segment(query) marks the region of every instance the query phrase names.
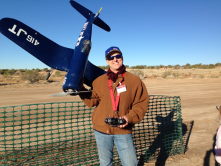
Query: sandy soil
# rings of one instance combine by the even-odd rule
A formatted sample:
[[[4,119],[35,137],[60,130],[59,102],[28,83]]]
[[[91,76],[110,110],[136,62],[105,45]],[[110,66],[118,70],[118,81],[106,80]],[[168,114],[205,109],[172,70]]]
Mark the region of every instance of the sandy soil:
[[[154,95],[158,94],[172,96],[181,96],[181,101],[182,113],[183,121],[194,121],[194,123],[190,137],[188,145],[188,149],[184,156],[177,156],[167,161],[166,164],[171,166],[180,165],[186,166],[189,165],[200,165],[198,166],[206,165],[215,165],[214,156],[212,150],[213,149],[214,137],[219,126],[219,113],[215,106],[221,105],[221,79],[216,79],[185,79],[163,80],[146,80],[144,81],[148,89],[149,93]]]
[[[143,80],[147,87],[148,91],[150,95],[156,95],[179,96],[181,97],[182,115],[183,121],[186,122],[194,121],[194,123],[188,144],[188,148],[185,155],[179,155],[168,158],[166,162],[166,166],[175,166],[179,165],[184,166],[200,166],[215,165],[215,162],[213,152],[214,137],[219,126],[219,113],[215,106],[221,105],[221,78],[211,78],[203,79],[147,79]],[[24,86],[17,88],[14,86],[7,86],[2,89],[0,84],[0,107],[7,106],[38,103],[59,102],[79,100],[81,99],[77,96],[55,97],[49,97],[48,95],[60,92],[62,91],[61,87],[61,83],[57,84],[53,84],[45,86],[28,87]],[[146,165],[155,165],[154,163],[150,163]]]

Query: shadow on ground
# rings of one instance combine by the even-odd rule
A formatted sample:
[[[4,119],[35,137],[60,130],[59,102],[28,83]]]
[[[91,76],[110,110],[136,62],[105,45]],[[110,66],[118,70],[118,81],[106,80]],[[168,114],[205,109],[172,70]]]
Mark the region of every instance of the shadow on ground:
[[[216,143],[216,133],[213,138],[214,141],[213,142],[212,149],[211,149],[207,151],[206,152],[204,159],[204,166],[209,166],[210,165],[210,161],[211,155],[215,156],[215,152],[214,148]],[[215,160],[215,166],[220,166],[218,162]]]
[[[146,162],[145,161],[151,162],[151,163],[155,162],[155,166],[164,166],[169,156],[173,155],[175,147],[174,149],[174,144],[179,141],[179,136],[175,136],[171,134],[173,134],[175,129],[173,128],[166,131],[165,130],[168,125],[168,119],[173,116],[173,112],[171,112],[171,114],[166,117],[159,117],[161,116],[156,117],[157,121],[162,123],[158,127],[158,129],[159,133],[152,143],[146,151],[145,153],[137,157],[141,158],[139,160],[139,166],[143,166]],[[185,153],[188,149],[188,144],[191,133],[194,123],[194,121],[190,121],[186,122],[182,122],[182,134],[183,148],[183,152],[180,153]],[[169,122],[170,126],[176,126],[177,121],[171,121]],[[158,153],[156,159],[157,160],[151,161],[151,156],[156,155],[156,151]]]

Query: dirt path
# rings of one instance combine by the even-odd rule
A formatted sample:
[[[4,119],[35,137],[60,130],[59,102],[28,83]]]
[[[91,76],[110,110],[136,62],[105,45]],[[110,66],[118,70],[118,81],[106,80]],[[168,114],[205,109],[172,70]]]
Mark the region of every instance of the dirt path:
[[[164,79],[159,80],[155,79],[148,79],[144,80],[150,95],[156,95],[181,96],[182,116],[184,122],[194,121],[193,128],[190,137],[188,145],[188,149],[184,155],[171,157],[166,161],[166,166],[175,166],[179,165],[184,166],[196,166],[209,165],[214,166],[215,164],[214,157],[212,152],[214,140],[214,137],[219,126],[219,113],[215,106],[221,105],[221,78],[212,78],[208,79],[172,79],[168,80]],[[48,95],[62,91],[60,86],[48,86],[46,87],[24,88],[0,88],[0,107],[6,106],[26,104],[41,103],[57,102],[72,101],[80,100],[79,96],[53,97],[49,97]],[[154,165],[152,162],[146,165]]]

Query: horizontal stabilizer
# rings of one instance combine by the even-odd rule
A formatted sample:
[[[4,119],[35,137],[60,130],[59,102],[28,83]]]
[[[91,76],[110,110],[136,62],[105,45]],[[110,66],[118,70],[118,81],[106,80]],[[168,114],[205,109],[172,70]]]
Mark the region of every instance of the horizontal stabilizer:
[[[73,7],[80,13],[88,20],[92,17],[90,16],[95,14],[94,13],[88,9],[76,2],[72,0],[70,2],[72,6]],[[111,30],[109,26],[102,20],[98,17],[97,17],[93,23],[99,27],[109,32]]]
[[[89,61],[88,61],[84,77],[84,83],[89,86],[91,87],[92,86],[92,82],[98,77],[106,73],[106,71],[94,65]]]
[[[83,6],[76,2],[72,0],[70,2],[72,6],[73,7],[80,13],[88,20],[90,19],[91,15],[95,14],[94,13]]]
[[[110,32],[111,29],[110,28],[105,22],[98,17],[93,23],[99,27],[109,32]]]
[[[71,92],[61,92],[50,95],[48,96],[55,97],[61,97],[69,95],[76,96],[74,95],[79,95],[79,93],[85,93],[92,92],[90,89],[89,91],[85,91]]]
[[[66,48],[59,45],[42,35],[38,32],[28,26],[17,20],[10,18],[4,18],[0,20],[0,32],[15,43],[28,52],[34,56],[45,64],[52,68],[63,71],[68,71],[70,61],[72,57],[74,50],[72,49]]]

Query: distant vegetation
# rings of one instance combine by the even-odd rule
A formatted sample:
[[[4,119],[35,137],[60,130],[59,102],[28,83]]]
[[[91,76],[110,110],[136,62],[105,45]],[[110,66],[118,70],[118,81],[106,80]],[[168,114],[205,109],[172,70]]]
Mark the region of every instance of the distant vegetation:
[[[211,64],[202,64],[202,63],[191,65],[188,63],[187,64],[182,66],[178,64],[173,66],[174,65],[167,65],[169,66],[162,65],[150,66],[144,65],[130,66],[126,65],[125,64],[126,68],[135,69],[156,69],[165,68],[180,69],[180,68],[185,69],[194,69],[192,68],[199,69],[210,69],[218,67],[216,66],[221,66],[221,63]],[[102,69],[106,70],[110,67],[108,65],[106,66],[97,66],[100,67]]]
[[[150,66],[144,65],[130,66],[126,65],[125,64],[126,68],[133,69],[158,69],[163,68],[180,69],[212,69],[218,67],[218,66],[221,67],[221,63],[211,64],[202,64],[202,63],[191,65],[188,62],[187,64],[182,66],[178,64],[173,66],[174,65],[167,65],[169,66],[162,65]],[[0,75],[6,76],[15,75],[17,74],[18,75],[26,73],[36,72],[40,72],[44,71],[46,72],[50,70],[51,69],[46,68],[42,69],[38,69],[39,68],[35,69],[30,69],[32,70],[24,69],[0,69]],[[106,70],[110,67],[107,65],[105,66],[97,66],[104,70]],[[62,74],[58,71],[57,70],[56,75],[57,77]]]
[[[21,80],[28,81],[31,83],[34,83],[39,81],[40,80],[44,80],[44,78],[39,72],[43,71],[47,72],[49,70],[46,68],[42,69],[38,69],[38,68],[36,69],[29,70],[27,69],[17,69],[19,70],[13,69],[0,69],[0,75],[1,75],[6,78],[11,77],[9,76],[15,75],[20,76]]]
[[[109,68],[109,66],[107,65],[105,66],[97,66],[100,68],[104,70],[108,70]],[[130,68],[128,67],[130,66],[126,65],[125,64],[126,68]]]
[[[6,76],[15,75],[21,75],[26,73],[30,74],[31,73],[45,71],[47,72],[48,70],[48,68],[40,69],[36,68],[38,69],[30,69],[32,70],[24,69],[16,69],[18,70],[14,69],[0,69],[0,75]]]
[[[135,69],[155,69],[166,68],[181,69],[179,68],[186,69],[194,69],[192,68],[199,69],[210,69],[218,67],[216,66],[221,66],[221,63],[211,64],[202,64],[202,63],[191,65],[188,63],[187,64],[182,66],[178,64],[173,66],[173,65],[164,66],[164,65],[151,66],[143,65],[131,66],[128,68]]]
[[[129,69],[128,71],[140,77],[140,79],[151,78],[163,79],[164,78],[180,78],[178,79],[185,78],[220,78],[221,76],[221,63],[211,64],[200,64],[202,63],[191,65],[188,62],[187,64],[182,66],[178,65],[179,64],[172,66],[174,65],[163,66],[165,65],[151,66],[144,65],[130,66],[126,65],[126,68]],[[42,69],[35,69],[0,69],[0,83],[5,82],[14,82],[18,83],[19,82],[32,83],[41,82],[39,83],[62,81],[66,72],[64,71],[59,71],[51,68],[51,69],[46,68]],[[97,66],[102,69],[106,70],[110,67],[108,66]],[[46,76],[47,77],[49,73],[46,72],[50,72],[51,77],[50,78],[46,80]],[[204,70],[193,70],[195,69],[206,69]],[[160,70],[162,69],[170,69],[168,70]],[[176,70],[178,69],[184,69],[182,70]],[[211,69],[215,69],[215,70],[209,70]],[[217,71],[216,68],[218,69]]]
[[[25,71],[25,72],[21,74],[21,79],[26,81],[27,79],[30,83],[34,83],[40,81],[38,80],[43,80],[44,78],[39,74],[38,70],[29,70]]]

